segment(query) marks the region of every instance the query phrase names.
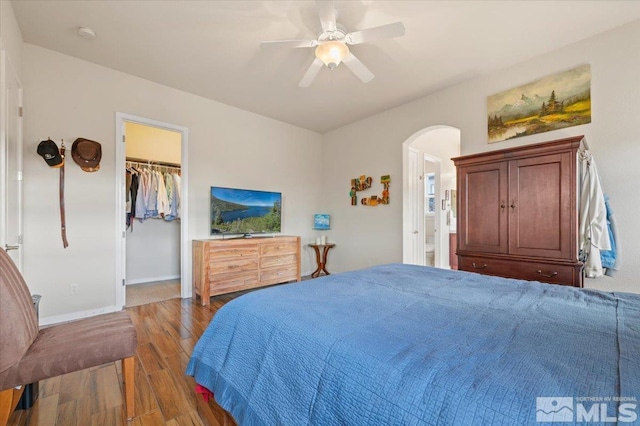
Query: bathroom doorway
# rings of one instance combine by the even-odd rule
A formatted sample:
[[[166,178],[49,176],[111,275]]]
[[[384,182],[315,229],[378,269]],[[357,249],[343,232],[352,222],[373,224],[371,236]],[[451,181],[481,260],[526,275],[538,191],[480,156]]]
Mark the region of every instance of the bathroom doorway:
[[[455,200],[456,180],[456,170],[451,158],[460,155],[460,130],[449,126],[433,126],[415,133],[403,143],[403,262],[407,263],[445,268],[451,268],[450,259],[455,252],[456,212]],[[450,247],[450,240],[455,243]]]

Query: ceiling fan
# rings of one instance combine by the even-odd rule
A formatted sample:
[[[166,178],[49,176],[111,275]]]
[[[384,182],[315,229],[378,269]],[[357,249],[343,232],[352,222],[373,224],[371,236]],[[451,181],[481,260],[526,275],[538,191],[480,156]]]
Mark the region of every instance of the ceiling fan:
[[[316,4],[322,29],[316,40],[289,40],[267,41],[261,42],[261,48],[278,48],[282,47],[295,48],[304,48],[315,47],[315,59],[299,83],[299,87],[308,87],[314,79],[324,64],[330,69],[334,69],[342,62],[363,82],[369,82],[374,78],[374,74],[358,59],[350,52],[349,45],[355,45],[380,39],[397,37],[405,34],[405,28],[402,22],[393,23],[353,32],[347,32],[344,27],[336,22],[336,12],[333,0],[316,0]]]

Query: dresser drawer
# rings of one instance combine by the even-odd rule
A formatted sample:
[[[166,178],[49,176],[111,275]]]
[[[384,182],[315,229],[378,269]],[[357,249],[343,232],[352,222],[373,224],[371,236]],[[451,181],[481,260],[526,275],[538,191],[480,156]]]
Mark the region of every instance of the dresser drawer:
[[[212,244],[209,248],[209,258],[215,260],[244,257],[257,257],[258,253],[258,246],[254,244],[248,245],[244,245],[226,246],[222,245]]]
[[[297,280],[297,265],[295,264],[288,267],[279,267],[262,269],[260,272],[260,283],[263,285],[267,285],[285,282],[288,281]]]
[[[265,256],[261,257],[260,262],[260,268],[268,268],[278,266],[295,266],[297,263],[297,256],[294,252],[294,254],[287,254],[276,256]]]
[[[220,274],[215,276],[210,282],[210,295],[215,295],[227,293],[253,288],[259,284],[258,277],[258,272],[256,270],[248,272],[234,273]]]
[[[298,242],[294,241],[289,242],[287,241],[276,243],[270,243],[261,245],[260,249],[261,253],[261,256],[278,256],[286,254],[296,254],[298,251]]]
[[[257,270],[258,266],[258,258],[256,254],[252,256],[243,256],[227,259],[223,262],[218,262],[212,259],[209,265],[209,279],[214,280],[216,275],[234,272],[251,271]]]
[[[549,283],[576,286],[580,286],[580,269],[579,265],[562,265],[540,262],[533,262],[513,260],[467,256],[459,256],[459,269],[464,271],[475,272],[487,275],[492,275],[534,281],[539,281]]]

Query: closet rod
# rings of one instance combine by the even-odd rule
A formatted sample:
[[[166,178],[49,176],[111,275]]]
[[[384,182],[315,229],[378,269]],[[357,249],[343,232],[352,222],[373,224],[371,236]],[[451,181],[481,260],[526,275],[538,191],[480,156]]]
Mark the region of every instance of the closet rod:
[[[152,165],[163,166],[180,168],[181,166],[180,164],[167,162],[163,162],[131,157],[126,157],[126,161],[139,163],[142,165]]]

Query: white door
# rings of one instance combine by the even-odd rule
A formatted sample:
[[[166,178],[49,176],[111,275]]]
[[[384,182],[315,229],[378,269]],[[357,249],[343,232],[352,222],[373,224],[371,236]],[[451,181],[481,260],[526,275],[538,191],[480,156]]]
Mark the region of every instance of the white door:
[[[419,156],[419,152],[411,148],[408,149],[407,179],[408,189],[407,193],[408,201],[405,205],[408,209],[407,213],[406,222],[409,226],[405,226],[406,237],[407,242],[406,247],[407,251],[404,257],[404,262],[411,264],[424,265],[424,244],[421,237],[423,234],[423,209],[421,204],[423,187],[420,177],[422,173],[422,162]]]
[[[7,58],[6,53],[3,49],[0,53],[0,154],[0,173],[1,177],[0,190],[0,246],[7,250],[20,270],[22,266],[22,253],[20,249],[22,242],[22,120],[21,116],[22,90],[13,66]]]

